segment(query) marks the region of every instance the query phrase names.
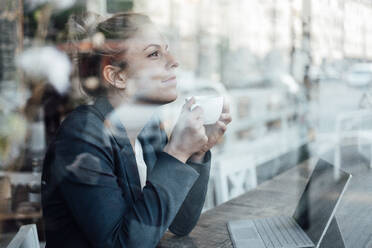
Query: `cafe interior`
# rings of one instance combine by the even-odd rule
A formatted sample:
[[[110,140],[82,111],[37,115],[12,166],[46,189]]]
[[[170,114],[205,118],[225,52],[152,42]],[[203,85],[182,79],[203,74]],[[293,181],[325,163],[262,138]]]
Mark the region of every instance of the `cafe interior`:
[[[304,247],[300,246],[285,246],[285,239],[277,239],[279,246],[265,239],[275,236],[273,230],[262,236],[259,242],[237,227],[240,221],[291,215],[296,220],[304,218],[298,212],[306,209],[309,230],[299,223],[311,240],[311,247],[372,247],[372,26],[367,24],[372,20],[372,2],[368,0],[264,0],[231,1],[193,0],[1,0],[0,9],[0,247],[45,247],[46,239],[41,198],[42,176],[45,154],[66,117],[79,105],[92,104],[93,99],[84,92],[95,89],[100,82],[98,78],[79,79],[79,71],[76,66],[76,48],[71,41],[71,32],[68,27],[71,16],[80,13],[94,13],[104,18],[120,12],[138,12],[148,15],[164,37],[180,65],[176,68],[178,96],[176,100],[156,110],[166,133],[170,137],[185,100],[191,97],[218,97],[228,104],[232,120],[227,126],[226,131],[211,150],[211,166],[207,190],[200,218],[194,228],[188,235],[179,237],[166,230],[156,247]],[[78,49],[88,49],[95,44],[104,42],[105,37],[94,35],[79,42]],[[206,115],[215,111],[219,117],[222,110],[222,101],[207,106],[199,102]],[[131,115],[140,117],[143,109],[131,109]],[[321,166],[327,167],[327,171],[321,174]]]

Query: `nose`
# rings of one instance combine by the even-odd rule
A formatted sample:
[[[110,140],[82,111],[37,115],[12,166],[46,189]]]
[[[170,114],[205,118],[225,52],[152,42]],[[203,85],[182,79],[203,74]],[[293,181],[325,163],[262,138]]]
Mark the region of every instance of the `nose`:
[[[174,69],[178,67],[179,65],[179,64],[172,54],[169,51],[167,54],[167,68],[171,68]]]

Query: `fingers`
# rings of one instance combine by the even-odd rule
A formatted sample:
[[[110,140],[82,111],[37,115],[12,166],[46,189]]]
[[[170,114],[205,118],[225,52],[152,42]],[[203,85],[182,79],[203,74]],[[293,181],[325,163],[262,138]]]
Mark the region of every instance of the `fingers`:
[[[219,119],[219,121],[223,121],[221,122],[225,123],[225,125],[229,124],[232,120],[231,114],[229,113],[222,113]]]
[[[219,131],[221,134],[225,133],[227,129],[227,125],[223,122],[222,121],[218,121],[216,124],[218,127]]]
[[[230,111],[230,106],[229,102],[226,98],[225,96],[223,99],[223,106],[222,113],[229,113]]]
[[[186,102],[183,106],[183,109],[187,110],[191,110],[190,109],[193,104],[195,104],[195,98],[193,97],[189,98],[188,99],[187,97]]]
[[[192,130],[193,128],[196,132],[200,132],[205,133],[205,129],[203,123],[203,111],[201,107],[197,106],[192,111],[188,110],[185,114],[186,114],[187,126],[189,126]]]
[[[204,111],[203,110],[199,105],[192,105],[196,107],[192,107],[192,109],[190,111],[197,120],[198,120],[202,119]]]
[[[190,127],[191,126],[194,124],[196,124],[194,120],[198,121],[196,122],[198,123],[203,120],[203,110],[199,105],[195,104],[195,98],[193,97],[191,97],[186,99],[186,103],[183,105],[183,109],[182,110],[183,114],[189,122]]]
[[[195,108],[201,106],[198,104],[194,104],[190,107],[190,111],[193,111]]]
[[[210,150],[210,146],[209,148],[208,144],[205,144],[201,150],[204,154],[205,153]]]
[[[207,145],[208,141],[208,139],[207,135],[204,134],[202,137],[202,143],[206,145]]]
[[[203,123],[199,123],[200,125],[200,126],[197,130],[197,131],[199,138],[199,145],[203,145],[201,146],[203,147],[208,145],[208,136],[206,135],[206,131],[204,126]]]
[[[194,97],[190,97],[186,99],[186,103],[183,106],[183,110],[194,113],[195,116],[199,116],[203,114],[203,111],[201,107],[197,104],[194,103],[196,102]]]

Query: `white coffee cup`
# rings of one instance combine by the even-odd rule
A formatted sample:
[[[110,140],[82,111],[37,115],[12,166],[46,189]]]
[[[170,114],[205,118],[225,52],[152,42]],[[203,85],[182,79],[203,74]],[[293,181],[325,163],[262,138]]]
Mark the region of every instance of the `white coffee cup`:
[[[204,125],[208,125],[216,123],[220,117],[223,107],[223,97],[221,96],[194,96],[195,102],[196,103],[192,105],[190,109],[192,111],[195,107],[200,106],[203,110],[203,121]]]

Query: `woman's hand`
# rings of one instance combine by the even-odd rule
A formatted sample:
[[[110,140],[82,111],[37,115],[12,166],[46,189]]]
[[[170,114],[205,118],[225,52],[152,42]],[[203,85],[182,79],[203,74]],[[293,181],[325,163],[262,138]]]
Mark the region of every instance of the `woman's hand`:
[[[224,99],[223,109],[219,120],[214,124],[205,126],[206,130],[206,134],[208,138],[208,142],[202,147],[202,149],[192,155],[191,160],[191,161],[195,162],[199,162],[199,163],[203,161],[205,153],[218,143],[218,142],[222,137],[227,129],[227,125],[232,121],[232,117],[231,117],[229,105],[225,99],[224,97]]]
[[[190,107],[195,103],[195,99],[191,98],[190,100],[185,103],[183,107],[179,118],[173,130],[168,143],[165,147],[164,151],[176,158],[185,163],[190,156],[195,153],[203,149],[203,147],[208,143],[208,138],[206,134],[206,130],[203,124],[203,110],[199,107],[195,107],[191,112]]]

